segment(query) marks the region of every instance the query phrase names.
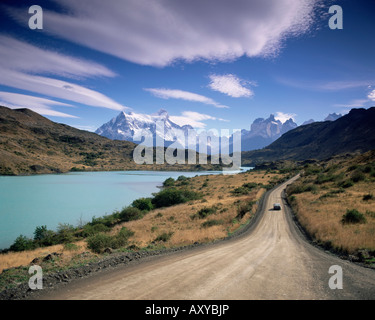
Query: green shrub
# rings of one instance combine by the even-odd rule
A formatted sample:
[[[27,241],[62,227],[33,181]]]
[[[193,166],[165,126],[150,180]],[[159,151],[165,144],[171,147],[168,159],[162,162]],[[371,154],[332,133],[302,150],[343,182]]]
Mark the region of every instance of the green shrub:
[[[165,189],[154,195],[154,197],[152,200],[152,204],[153,204],[155,208],[167,207],[187,202],[191,200],[196,200],[201,198],[201,195],[193,191],[187,190],[179,190],[173,187],[171,188]]]
[[[217,207],[215,206],[211,207],[206,207],[201,209],[190,218],[194,219],[196,218],[203,219],[209,216],[210,215],[215,214],[217,211]]]
[[[167,179],[163,182],[163,186],[166,187],[171,187],[175,185],[175,180],[173,178],[169,178]]]
[[[319,197],[320,200],[331,197],[337,197],[337,194],[344,193],[345,191],[345,190],[341,188],[337,190],[333,190],[331,191],[326,193]]]
[[[251,211],[254,203],[252,200],[251,202],[247,202],[241,203],[239,204],[237,210],[237,214],[236,218],[238,219],[242,219],[246,214],[247,213]]]
[[[14,242],[10,247],[10,251],[15,251],[17,252],[22,251],[35,249],[35,244],[33,240],[26,237],[27,236],[19,235]]]
[[[179,182],[188,180],[190,179],[185,176],[182,175],[178,177],[177,180],[177,181],[181,181]]]
[[[92,236],[87,239],[87,245],[89,249],[96,253],[100,253],[106,248],[107,248],[111,247],[112,243],[112,238],[109,234],[99,233]]]
[[[367,194],[363,196],[363,200],[366,201],[373,200],[374,198],[375,197],[371,194]]]
[[[43,247],[44,246],[49,246],[54,245],[59,243],[59,240],[56,233],[52,230],[48,230],[46,226],[37,226],[34,232],[34,242],[38,245]]]
[[[125,222],[142,219],[143,217],[143,213],[138,208],[132,207],[125,207],[119,214],[119,216],[120,220]]]
[[[161,234],[157,237],[156,237],[154,241],[157,242],[162,241],[160,242],[165,242],[169,241],[173,234],[173,232],[165,232]]]
[[[149,211],[153,210],[153,205],[151,200],[153,199],[149,198],[139,198],[141,199],[134,200],[132,204],[132,206],[142,211]]]
[[[329,182],[333,182],[338,180],[343,176],[341,175],[335,175],[331,173],[324,174],[320,173],[320,175],[319,173],[315,182],[317,184],[324,184]]]
[[[344,224],[348,224],[365,223],[366,221],[366,219],[364,215],[357,210],[355,209],[351,209],[353,210],[347,210],[346,214],[343,215],[341,222]]]
[[[354,182],[351,180],[345,180],[343,181],[342,181],[338,183],[338,187],[344,188],[348,188],[354,186]]]
[[[44,239],[47,235],[47,230],[48,232],[47,226],[43,225],[45,226],[38,226],[35,228],[34,235],[34,240],[40,240]]]
[[[321,168],[315,165],[307,164],[304,169],[304,175],[306,176],[313,175],[317,174],[321,172]]]
[[[109,215],[104,215],[106,216],[96,218],[95,216],[92,218],[91,225],[102,224],[108,227],[111,227],[115,225],[118,221],[119,217],[119,213],[116,212],[116,213]]]
[[[223,220],[210,220],[206,221],[202,223],[202,227],[205,228],[211,227],[216,225],[220,225],[223,224]]]
[[[293,194],[298,194],[306,192],[313,192],[317,191],[317,187],[315,185],[311,184],[303,185],[305,184],[294,184],[288,187],[288,194],[292,195]]]
[[[124,227],[117,234],[112,236],[104,233],[99,233],[92,236],[87,239],[88,248],[97,253],[101,253],[104,249],[108,248],[117,249],[126,246],[128,243],[128,239],[135,233],[130,230]]]
[[[134,232],[124,227],[119,231],[119,233],[118,234],[112,237],[111,244],[111,248],[116,249],[126,246],[128,243],[128,239],[135,234],[134,233]]]
[[[99,223],[99,224],[92,225],[88,224],[84,226],[82,233],[82,236],[85,237],[89,237],[94,235],[98,233],[104,233],[110,231],[110,228],[106,226],[103,224]]]
[[[241,186],[250,190],[257,187],[259,185],[256,183],[246,183]]]
[[[351,180],[356,183],[361,181],[365,180],[366,177],[365,176],[362,171],[358,170],[354,171],[351,175]]]
[[[73,241],[74,239],[75,228],[71,225],[66,223],[65,224],[59,223],[58,227],[57,228],[57,232],[56,236],[58,244],[59,243],[68,243]]]
[[[359,166],[357,165],[354,165],[350,166],[347,170],[348,172],[356,170]]]
[[[237,195],[245,195],[249,194],[251,190],[258,186],[258,184],[256,183],[246,183],[242,185],[242,186],[235,189],[231,191],[232,194]]]

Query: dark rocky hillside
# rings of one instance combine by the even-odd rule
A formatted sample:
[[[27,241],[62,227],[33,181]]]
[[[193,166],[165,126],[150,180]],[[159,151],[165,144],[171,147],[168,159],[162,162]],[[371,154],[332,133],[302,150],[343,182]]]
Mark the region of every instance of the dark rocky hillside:
[[[323,160],[336,155],[343,155],[349,153],[363,153],[375,148],[375,107],[367,109],[352,109],[349,114],[342,117],[335,121],[315,122],[310,124],[298,127],[284,134],[277,140],[268,146],[262,149],[242,153],[242,161],[244,165],[254,165],[266,162],[270,162],[282,160],[289,160],[300,161],[314,159],[319,160]]]

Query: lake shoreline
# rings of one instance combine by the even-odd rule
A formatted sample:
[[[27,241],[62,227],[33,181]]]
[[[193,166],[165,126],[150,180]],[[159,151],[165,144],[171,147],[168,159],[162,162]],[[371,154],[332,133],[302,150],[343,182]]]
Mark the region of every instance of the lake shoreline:
[[[10,212],[6,218],[0,211],[0,219],[3,230],[2,234],[8,234],[7,244],[2,245],[1,251],[9,249],[12,241],[21,234],[30,236],[36,226],[46,225],[53,230],[61,223],[76,224],[78,219],[90,219],[94,216],[101,216],[109,214],[115,210],[119,210],[138,198],[150,196],[153,192],[157,192],[165,179],[182,175],[186,176],[222,174],[222,171],[166,171],[162,170],[156,171],[129,170],[125,171],[85,171],[56,174],[45,174],[18,176],[0,176],[0,186],[9,194],[3,194],[2,205],[3,212]],[[45,219],[39,219],[35,220],[31,218],[32,214],[40,215],[40,210],[44,211]],[[10,232],[6,226],[12,223],[15,234],[10,241]],[[72,195],[58,197],[57,194],[67,193]],[[22,211],[29,213],[26,217],[22,215]],[[44,198],[53,198],[57,200],[47,200]],[[86,177],[87,182],[80,181]],[[20,193],[23,197],[20,204]],[[54,213],[51,218],[49,211]],[[74,188],[76,192],[68,190]],[[108,187],[112,189],[112,192],[108,191]],[[81,198],[76,193],[82,194]],[[17,224],[20,230],[17,232]],[[76,214],[70,212],[75,210]],[[56,216],[60,218],[52,218]],[[24,220],[28,221],[28,225]]]

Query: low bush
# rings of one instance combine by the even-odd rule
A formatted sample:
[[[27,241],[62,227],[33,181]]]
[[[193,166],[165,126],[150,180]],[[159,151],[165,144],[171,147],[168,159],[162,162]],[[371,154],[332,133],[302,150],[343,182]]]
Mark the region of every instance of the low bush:
[[[190,218],[194,219],[197,218],[199,219],[203,219],[211,215],[216,213],[217,211],[217,207],[215,206],[211,207],[206,207],[201,209]]]
[[[173,232],[165,232],[161,234],[157,237],[156,237],[154,241],[157,242],[165,242],[169,241],[172,236],[173,236]]]
[[[91,225],[102,224],[108,227],[111,227],[118,223],[118,218],[119,220],[118,213],[116,212],[110,215],[106,215],[101,217],[96,218],[95,216],[92,218]]]
[[[254,202],[252,201],[248,202],[241,203],[239,204],[237,210],[237,214],[236,218],[238,219],[242,219],[246,214],[246,213],[251,212],[252,208],[254,204]]]
[[[82,236],[85,237],[89,237],[94,235],[98,233],[104,233],[110,231],[110,228],[106,226],[103,224],[98,224],[92,225],[88,224],[83,227]]]
[[[367,194],[363,196],[363,200],[366,201],[373,200],[374,198],[375,197],[371,194]]]
[[[175,185],[175,180],[173,178],[169,178],[167,179],[163,182],[163,186],[166,187],[171,187]]]
[[[104,249],[108,248],[117,249],[126,246],[128,243],[128,239],[135,233],[130,230],[124,227],[117,234],[112,236],[108,234],[103,233],[99,233],[87,238],[87,245],[89,249],[96,253],[101,253]]]
[[[242,186],[235,189],[231,191],[231,193],[238,196],[242,195],[246,195],[250,193],[252,189],[256,188],[259,185],[256,183],[246,183],[242,185]]]
[[[347,210],[346,214],[343,215],[341,222],[344,224],[348,224],[365,223],[366,221],[366,219],[364,215],[357,210],[355,209],[351,209],[353,210]]]
[[[141,199],[137,199],[132,202],[132,206],[142,211],[149,211],[153,210],[153,208],[152,199],[150,198],[139,198]]]
[[[119,214],[119,216],[120,220],[125,222],[137,220],[143,218],[143,214],[141,210],[137,208],[133,207],[125,207]]]
[[[329,182],[333,182],[337,181],[343,177],[343,175],[341,174],[337,175],[331,174],[333,173],[329,173],[325,174],[322,173],[318,174],[315,184],[324,184]]]
[[[349,188],[353,186],[354,186],[354,182],[351,180],[342,180],[344,181],[340,181],[337,185],[338,187],[343,188]]]
[[[118,234],[112,237],[111,246],[111,248],[116,249],[126,246],[128,243],[128,239],[135,234],[134,233],[134,232],[124,227],[118,232]]]
[[[358,170],[355,170],[351,175],[351,180],[355,183],[365,180],[366,177],[365,176],[362,171]]]
[[[96,253],[100,253],[106,248],[107,248],[111,247],[112,243],[112,238],[110,235],[103,233],[99,233],[87,238],[87,245],[89,249]]]
[[[214,226],[223,224],[223,220],[210,220],[203,222],[202,225],[203,228],[208,228]]]
[[[326,198],[335,197],[337,197],[338,194],[346,192],[345,191],[345,190],[341,188],[340,189],[334,190],[331,191],[326,193],[319,197],[320,200],[322,200]]]
[[[306,192],[315,192],[317,191],[317,187],[315,185],[311,184],[305,184],[307,185],[301,184],[293,184],[288,187],[288,191],[287,191],[289,195],[298,194]]]
[[[196,200],[201,198],[202,196],[196,192],[185,189],[184,190],[180,190],[173,187],[171,188],[165,189],[156,194],[154,194],[154,198],[152,199],[152,203],[156,209],[157,208],[167,207],[187,202],[192,200]]]

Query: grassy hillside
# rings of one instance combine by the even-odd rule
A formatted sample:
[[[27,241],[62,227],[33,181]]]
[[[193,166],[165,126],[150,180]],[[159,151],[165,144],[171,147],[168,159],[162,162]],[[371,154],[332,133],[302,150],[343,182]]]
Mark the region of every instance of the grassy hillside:
[[[302,177],[287,189],[289,200],[301,225],[310,234],[314,241],[328,249],[332,249],[343,254],[356,255],[357,259],[361,258],[370,262],[374,262],[375,250],[375,151],[371,151],[362,155],[347,157],[337,157],[330,160],[305,165],[302,169]],[[367,255],[366,260],[362,255]]]

